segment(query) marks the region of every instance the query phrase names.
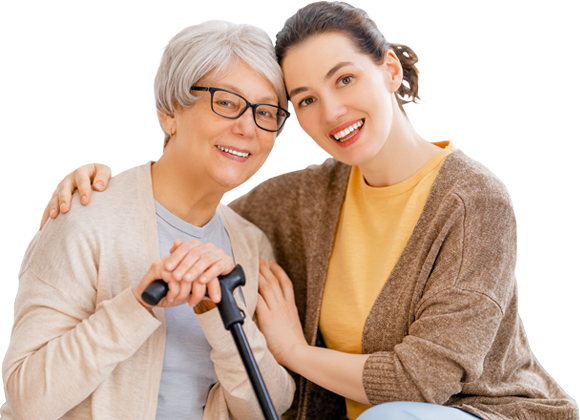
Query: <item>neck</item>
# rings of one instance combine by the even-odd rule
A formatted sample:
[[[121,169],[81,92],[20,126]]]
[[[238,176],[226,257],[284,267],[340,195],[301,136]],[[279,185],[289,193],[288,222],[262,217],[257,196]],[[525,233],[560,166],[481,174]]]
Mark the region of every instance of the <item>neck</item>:
[[[380,151],[369,161],[358,165],[367,183],[374,187],[383,187],[397,184],[411,177],[433,158],[441,149],[421,138],[414,129],[406,116],[399,108],[393,95],[393,109],[391,129],[389,135]]]
[[[152,167],[152,174],[153,194],[155,199],[170,212],[181,219],[195,226],[201,227],[208,223],[214,215],[217,207],[225,191],[216,186],[202,175],[196,173],[191,164],[186,167],[166,149],[163,155]]]

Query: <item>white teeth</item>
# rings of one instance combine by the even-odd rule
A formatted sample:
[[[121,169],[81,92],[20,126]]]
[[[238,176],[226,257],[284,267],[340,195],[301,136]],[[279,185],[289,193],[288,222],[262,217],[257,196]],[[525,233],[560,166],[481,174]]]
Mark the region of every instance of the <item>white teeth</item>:
[[[361,120],[346,128],[338,133],[334,134],[334,139],[339,140],[352,132],[356,129],[360,127],[364,124],[362,120]]]
[[[250,153],[245,153],[234,151],[236,150],[229,149],[219,145],[216,145],[216,147],[220,150],[231,154],[236,156],[245,158],[245,157],[249,156]]]

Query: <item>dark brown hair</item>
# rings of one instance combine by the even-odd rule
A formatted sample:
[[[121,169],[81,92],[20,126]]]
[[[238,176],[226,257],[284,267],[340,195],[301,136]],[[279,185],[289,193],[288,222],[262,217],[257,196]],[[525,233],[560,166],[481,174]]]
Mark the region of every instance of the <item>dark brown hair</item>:
[[[359,51],[368,55],[378,64],[383,64],[384,54],[388,49],[392,49],[401,63],[403,70],[403,80],[395,95],[401,110],[403,104],[420,99],[418,95],[418,71],[415,64],[419,59],[412,49],[404,45],[388,43],[373,21],[364,10],[352,6],[343,2],[332,2],[320,1],[304,7],[286,21],[282,30],[277,34],[275,49],[278,61],[280,64],[291,48],[300,44],[313,36],[331,32],[343,33],[349,35],[355,46]]]

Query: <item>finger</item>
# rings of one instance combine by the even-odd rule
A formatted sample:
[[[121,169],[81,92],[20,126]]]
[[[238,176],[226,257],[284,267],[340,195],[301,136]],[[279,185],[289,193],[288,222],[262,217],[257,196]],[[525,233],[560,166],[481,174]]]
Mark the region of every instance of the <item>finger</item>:
[[[181,245],[182,241],[177,239],[175,239],[172,248],[170,249],[170,253],[172,253]]]
[[[278,302],[284,301],[284,296],[280,286],[280,284],[277,278],[271,270],[264,260],[260,259],[260,273],[264,278],[264,280],[268,283],[269,289],[268,287],[269,292],[273,294]]]
[[[259,318],[266,315],[270,310],[266,301],[259,292],[258,294],[256,310],[256,313],[258,317]]]
[[[57,189],[58,209],[60,213],[65,213],[69,211],[72,194],[76,188],[74,182],[73,174],[69,174],[63,180]]]
[[[177,301],[184,301],[184,302],[188,300],[192,291],[192,283],[184,282],[180,281],[176,283],[180,284],[179,285],[179,291],[177,295],[174,300]]]
[[[112,175],[111,169],[107,165],[95,163],[93,164],[95,172],[93,179],[93,188],[97,191],[101,191],[105,190]]]
[[[207,269],[222,258],[219,252],[215,252],[206,248],[200,248],[190,251],[183,259],[175,270],[177,273],[178,269],[181,273],[182,268],[187,270],[187,277],[187,281],[201,280],[200,277]],[[205,278],[202,283],[206,283],[209,278]],[[186,273],[182,272],[185,277]]]
[[[279,305],[279,298],[274,291],[272,286],[270,282],[266,280],[264,276],[260,272],[259,277],[259,293],[263,298],[267,304],[268,308],[273,308]]]
[[[60,212],[59,207],[59,200],[57,192],[55,191],[49,203],[50,211],[50,217],[54,219],[55,218],[57,217]]]
[[[224,275],[229,273],[233,270],[234,266],[233,261],[229,257],[224,255],[224,258],[220,259],[213,264],[204,272],[199,276],[199,282],[203,284],[220,275]]]
[[[192,282],[194,283],[183,283],[189,285],[191,288],[191,294],[189,298],[188,304],[192,307],[196,305],[204,298],[206,290],[206,285],[201,284],[197,282]]]
[[[295,301],[294,293],[293,288],[293,284],[288,276],[281,266],[274,261],[270,260],[269,262],[269,266],[273,274],[275,275],[279,282],[285,299],[294,303]]]
[[[74,178],[74,186],[76,186],[79,191],[80,199],[82,204],[85,205],[90,201],[91,195],[91,184],[90,175],[85,168],[91,165],[86,165],[74,171],[72,174]]]
[[[173,280],[169,281],[166,280],[168,284],[168,289],[169,289],[166,295],[166,299],[167,298],[169,302],[173,302],[179,294],[180,288],[180,282],[174,281]]]
[[[186,254],[175,269],[174,272],[174,277],[190,282],[198,278],[201,273],[200,268],[205,266],[210,260],[206,257],[204,257],[203,251],[198,247],[191,250]],[[203,256],[205,260],[200,261]]]
[[[168,256],[165,262],[164,267],[167,271],[174,271],[177,267],[183,258],[190,252],[195,252],[195,248],[203,244],[198,241],[192,241],[183,243],[175,249],[175,251]]]
[[[209,281],[206,286],[207,288],[208,294],[210,298],[213,302],[218,303],[221,301],[221,287],[218,279],[214,278]]]

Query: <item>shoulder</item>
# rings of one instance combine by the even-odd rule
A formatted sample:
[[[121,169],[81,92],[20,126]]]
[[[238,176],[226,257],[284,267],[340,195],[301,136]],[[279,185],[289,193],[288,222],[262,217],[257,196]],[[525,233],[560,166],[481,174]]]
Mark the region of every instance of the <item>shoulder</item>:
[[[253,223],[241,216],[228,206],[221,204],[218,207],[218,212],[230,237],[230,241],[238,241],[245,245],[244,246],[249,247],[257,251],[265,247],[269,247],[269,241],[263,231]]]
[[[140,220],[141,214],[139,203],[139,174],[143,172],[143,167],[136,167],[128,170],[114,177],[110,181],[106,190],[102,192],[93,191],[90,203],[85,206],[81,205],[78,192],[74,193],[71,202],[71,208],[68,213],[59,215],[56,219],[49,219],[43,228],[33,239],[26,252],[21,271],[25,270],[33,261],[36,265],[51,261],[55,263],[65,261],[95,259],[107,241],[113,241],[121,235],[130,238],[136,224]]]
[[[78,190],[74,193],[71,202],[71,208],[68,213],[59,215],[56,219],[49,219],[46,226],[46,234],[52,232],[57,234],[70,232],[83,233],[96,229],[107,229],[117,220],[121,222],[126,219],[131,219],[139,208],[139,200],[138,177],[141,167],[135,167],[117,175],[110,180],[106,190],[102,192],[92,191],[90,203],[85,206],[81,205]]]
[[[331,158],[319,165],[312,165],[302,170],[292,172],[268,179],[253,189],[248,193],[229,204],[229,206],[244,217],[253,221],[258,219],[255,215],[274,217],[275,215],[286,214],[299,211],[317,203],[326,200],[329,191],[342,190],[346,185],[351,167]],[[282,209],[286,211],[277,211]]]
[[[444,163],[436,180],[434,186],[435,193],[444,191],[454,195],[462,201],[466,208],[475,209],[479,206],[483,205],[487,208],[491,203],[512,209],[512,204],[508,190],[501,180],[485,166],[469,157],[459,150],[449,155]]]

